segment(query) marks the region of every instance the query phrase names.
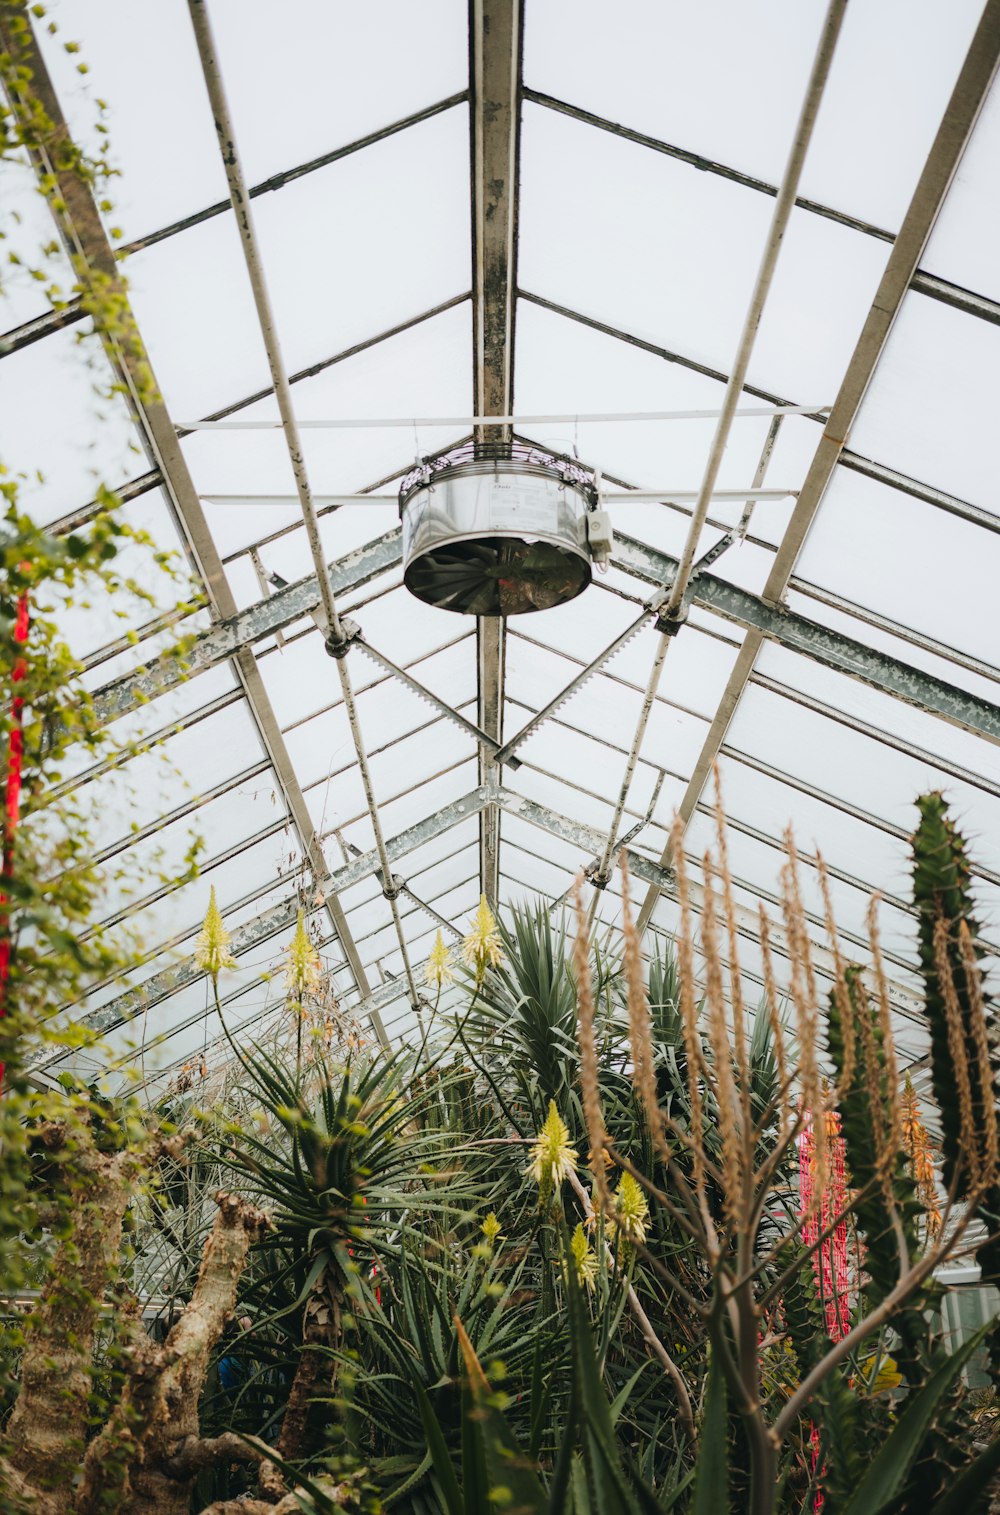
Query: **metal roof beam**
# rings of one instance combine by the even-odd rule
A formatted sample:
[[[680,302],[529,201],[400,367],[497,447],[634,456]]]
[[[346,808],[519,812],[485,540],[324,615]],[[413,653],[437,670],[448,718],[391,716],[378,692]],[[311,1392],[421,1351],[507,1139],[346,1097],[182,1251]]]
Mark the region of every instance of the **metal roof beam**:
[[[990,740],[1000,742],[1000,707],[925,672],[703,571],[693,579],[689,589],[691,602],[748,629],[756,637],[768,639]],[[98,716],[109,722],[311,613],[320,603],[315,576],[309,576],[221,622],[194,639],[181,665],[169,658],[113,682],[95,693]],[[336,588],[354,587],[398,564],[401,559],[400,533],[394,530],[331,567],[331,579]],[[623,534],[616,534],[613,563],[626,572],[659,588],[672,583],[678,560]]]
[[[882,483],[985,529],[1000,533],[1000,515],[853,452],[845,446],[838,460],[841,466]],[[728,383],[729,375],[685,355],[586,315],[550,299],[519,288],[518,298],[658,357],[723,384]],[[807,419],[824,425],[828,425],[826,413],[797,410],[794,401],[745,382],[741,391],[775,405],[792,409]]]
[[[961,727],[1000,744],[1000,707],[984,699],[783,607],[773,576],[761,597],[704,571],[693,577],[687,592],[691,602],[748,629],[747,641],[754,640],[758,648],[767,639]],[[612,564],[654,585],[670,584],[677,569],[677,559],[616,532]]]
[[[49,175],[60,193],[48,198],[49,208],[78,275],[84,283],[95,272],[120,294],[118,334],[101,334],[107,358],[119,379],[150,462],[160,471],[180,537],[204,586],[213,616],[229,618],[236,614],[235,602],[174,427],[160,394],[141,335],[120,280],[115,255],[100,216],[91,186],[70,171],[60,169],[44,143],[31,153],[36,172]],[[324,886],[328,873],[324,855],[253,654],[247,646],[237,651],[232,661],[265,750],[274,769],[317,884]],[[70,131],[28,18],[28,30],[13,35],[0,14],[0,44],[31,70],[32,90],[59,138]],[[327,909],[362,994],[371,991],[336,895],[327,891]],[[12,103],[16,111],[25,107],[14,90]],[[385,1037],[377,1016],[372,1020],[378,1035]]]
[[[315,574],[288,585],[244,610],[232,612],[192,639],[181,660],[171,654],[158,658],[150,667],[127,674],[98,690],[94,698],[97,715],[102,722],[114,721],[137,707],[295,623],[320,608],[321,595]],[[333,562],[329,569],[331,585],[338,595],[351,592],[401,563],[401,537],[398,528]]]
[[[519,172],[520,104],[523,0],[469,0],[470,59],[474,410],[477,415],[509,415],[513,411],[514,332]],[[505,651],[505,620],[501,617],[479,617],[477,623],[477,724],[496,744],[502,740]],[[500,816],[493,806],[480,815],[480,889],[495,908],[499,889]],[[494,762],[494,749],[481,745],[478,758],[480,783],[499,779],[501,771]],[[476,426],[475,441],[509,440],[511,427]]]
[[[694,167],[770,197],[778,196],[777,186],[716,161],[617,123],[537,90],[525,88],[523,95],[526,100]],[[917,269],[912,276],[911,287],[917,291],[976,317],[1000,325],[1000,303],[936,276]],[[796,207],[872,238],[892,244],[895,239],[890,231],[806,197],[796,197]]]
[[[890,334],[1000,64],[1000,0],[988,0],[985,7],[892,251],[764,588],[763,601],[775,606],[785,594],[801,549],[830,482]],[[928,686],[928,675],[915,671],[875,669],[876,653],[860,648],[864,655],[853,676],[873,681],[865,675],[873,670],[891,677],[893,694],[1000,742],[1000,710],[984,701],[974,724],[966,724],[972,709],[962,707],[971,696],[944,684],[935,692]],[[697,807],[739,701],[749,681],[758,652],[768,632],[760,623],[746,636],[679,809],[685,826]],[[659,891],[650,888],[639,915],[640,930],[649,921]],[[671,857],[669,844],[660,857],[665,866]]]

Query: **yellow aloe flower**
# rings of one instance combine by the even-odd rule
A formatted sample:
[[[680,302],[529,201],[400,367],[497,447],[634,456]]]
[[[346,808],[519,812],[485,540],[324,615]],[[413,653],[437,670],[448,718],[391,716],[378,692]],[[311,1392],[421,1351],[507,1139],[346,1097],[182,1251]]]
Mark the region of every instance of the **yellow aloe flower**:
[[[195,944],[195,961],[197,966],[204,971],[217,983],[219,973],[224,969],[235,968],[235,959],[228,950],[231,935],[226,931],[217,903],[214,885],[210,891],[210,899],[201,930]]]
[[[572,1236],[570,1244],[578,1280],[589,1290],[594,1289],[599,1267],[598,1259],[595,1250],[590,1246],[582,1223],[578,1223]]]
[[[304,911],[299,909],[295,932],[286,954],[285,980],[291,998],[300,1003],[307,992],[316,993],[320,987],[321,965],[319,954],[309,936],[305,926]]]
[[[568,1128],[559,1114],[554,1101],[550,1100],[547,1118],[535,1141],[531,1163],[526,1171],[539,1186],[543,1196],[547,1195],[552,1188],[558,1188],[571,1171],[575,1171],[577,1164],[577,1152],[570,1143]]]
[[[485,895],[481,895],[480,903],[474,916],[470,930],[463,940],[462,955],[464,962],[475,971],[477,987],[481,986],[488,968],[498,966],[502,960],[500,932]]]
[[[425,967],[424,974],[426,983],[440,990],[443,985],[453,979],[453,973],[451,967],[452,957],[450,949],[446,945],[439,929]]]
[[[481,1225],[481,1231],[491,1251],[502,1238],[500,1234],[500,1224],[494,1212],[490,1211]]]
[[[649,1218],[649,1207],[646,1194],[641,1184],[630,1173],[624,1172],[621,1178],[615,1195],[616,1207],[616,1228],[624,1240],[644,1242],[647,1232],[647,1222]]]

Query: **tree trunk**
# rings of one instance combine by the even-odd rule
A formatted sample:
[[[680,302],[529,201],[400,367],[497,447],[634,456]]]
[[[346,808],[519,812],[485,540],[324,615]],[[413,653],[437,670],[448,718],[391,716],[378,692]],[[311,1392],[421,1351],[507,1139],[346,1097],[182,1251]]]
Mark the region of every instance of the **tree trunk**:
[[[325,1272],[316,1281],[304,1310],[302,1351],[287,1403],[276,1450],[283,1461],[297,1461],[308,1449],[308,1419],[318,1389],[331,1394],[336,1380],[335,1364],[329,1350],[340,1346],[342,1330],[342,1294],[338,1283]],[[264,1464],[261,1470],[261,1488],[275,1497],[285,1490],[284,1480],[275,1464]]]
[[[71,1160],[75,1186],[69,1211],[70,1233],[58,1246],[39,1304],[26,1333],[19,1394],[6,1431],[8,1465],[37,1491],[61,1490],[62,1497],[83,1456],[92,1372],[95,1329],[108,1284],[116,1273],[120,1255],[123,1220],[137,1157],[131,1152],[99,1153],[85,1132]]]
[[[235,1305],[237,1288],[251,1242],[266,1223],[266,1216],[241,1199],[221,1193],[215,1197],[220,1208],[206,1246],[193,1297],[160,1349],[145,1341],[137,1343],[128,1382],[115,1413],[87,1451],[74,1515],[93,1515],[113,1511],[118,1515],[188,1515],[191,1483],[197,1468],[214,1458],[232,1461],[237,1454],[229,1441],[200,1442],[198,1408],[212,1351]],[[242,1455],[252,1460],[264,1451],[245,1448]]]

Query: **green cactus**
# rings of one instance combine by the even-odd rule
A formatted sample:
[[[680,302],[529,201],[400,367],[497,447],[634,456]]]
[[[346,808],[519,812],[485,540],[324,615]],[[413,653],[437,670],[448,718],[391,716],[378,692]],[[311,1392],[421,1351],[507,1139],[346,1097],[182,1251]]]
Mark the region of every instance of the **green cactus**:
[[[866,1306],[874,1307],[892,1291],[909,1262],[919,1252],[916,1221],[921,1209],[915,1195],[915,1186],[906,1169],[904,1153],[897,1154],[889,1179],[907,1253],[901,1258],[898,1237],[881,1183],[873,1183],[878,1168],[873,1103],[885,1110],[890,1098],[878,1015],[863,990],[861,969],[853,965],[846,969],[847,988],[854,1020],[856,1058],[849,1086],[842,1089],[837,1106],[852,1186],[860,1192],[855,1208],[856,1223],[866,1238]],[[901,1367],[908,1376],[927,1335],[919,1298],[914,1300],[893,1319],[902,1342]],[[828,1051],[840,1086],[844,1075],[844,1039],[841,1011],[835,995],[831,995],[827,1020]],[[880,1072],[875,1089],[870,1084],[862,1050],[862,1017],[868,1017]]]
[[[934,927],[941,916],[950,926],[948,954],[962,1016],[973,1097],[974,1128],[981,1131],[984,1101],[996,1102],[995,1087],[982,1089],[972,1028],[973,1012],[957,940],[957,926],[964,920],[975,944],[979,929],[973,913],[970,889],[971,870],[965,841],[948,814],[947,804],[940,793],[932,792],[917,800],[920,822],[912,840],[914,901],[918,911],[920,962],[925,984],[926,1007],[931,1040],[932,1086],[942,1121],[943,1178],[949,1188],[955,1178],[961,1151],[961,1131],[958,1093],[949,1049],[944,1002],[935,962]],[[959,1198],[967,1191],[967,1173],[959,1173]],[[977,960],[983,955],[980,947],[975,947]]]
[[[918,911],[920,963],[925,985],[925,1005],[931,1044],[932,1088],[941,1119],[944,1183],[949,1187],[957,1180],[957,1194],[962,1198],[968,1191],[967,1172],[960,1166],[961,1128],[959,1098],[949,1046],[944,1001],[935,962],[934,925],[941,916],[949,922],[949,958],[961,1014],[970,1075],[974,1130],[981,1134],[986,1105],[996,1107],[999,1059],[993,1010],[983,993],[991,1051],[991,1074],[988,1084],[981,1077],[973,1030],[973,1015],[980,1013],[972,1004],[957,941],[957,925],[964,921],[970,932],[977,960],[984,954],[976,944],[980,930],[974,915],[970,886],[971,870],[966,843],[948,813],[947,804],[940,793],[932,792],[917,799],[920,821],[912,840],[914,901]],[[987,1237],[975,1254],[984,1282],[1000,1283],[1000,1184],[995,1180],[976,1206]],[[1000,1377],[1000,1334],[994,1332],[989,1343],[995,1373]]]

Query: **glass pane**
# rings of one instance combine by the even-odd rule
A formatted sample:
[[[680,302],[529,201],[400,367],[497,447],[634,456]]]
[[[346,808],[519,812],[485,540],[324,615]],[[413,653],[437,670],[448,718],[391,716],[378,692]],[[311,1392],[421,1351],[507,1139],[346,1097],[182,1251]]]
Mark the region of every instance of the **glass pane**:
[[[781,178],[817,42],[821,14],[817,9],[777,0],[745,9],[713,0],[694,6],[667,6],[646,0],[613,10],[599,0],[583,0],[570,10],[551,2],[527,7],[524,70],[529,85],[690,151],[777,183]],[[803,194],[897,229],[982,8],[973,0],[943,8],[929,0],[893,2],[848,10],[804,174]],[[906,29],[906,67],[900,67],[900,28]]]
[[[918,295],[907,295],[851,436],[852,449],[999,515],[992,434],[1000,398],[1000,328]]]

